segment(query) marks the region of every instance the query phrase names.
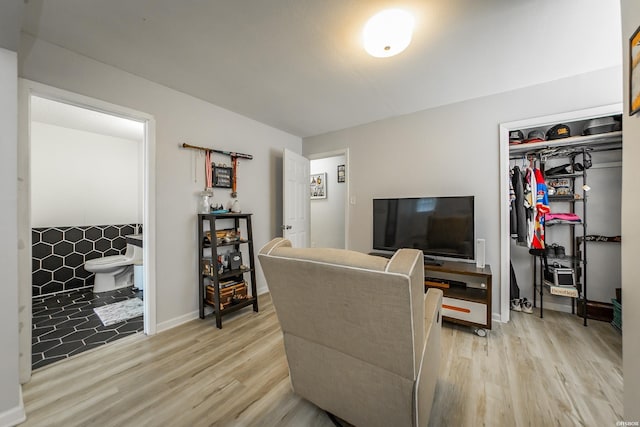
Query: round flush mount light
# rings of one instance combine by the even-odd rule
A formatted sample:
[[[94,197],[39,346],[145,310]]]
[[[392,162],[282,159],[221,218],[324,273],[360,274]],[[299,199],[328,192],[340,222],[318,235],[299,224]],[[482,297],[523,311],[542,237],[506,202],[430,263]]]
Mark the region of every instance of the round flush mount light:
[[[364,28],[363,33],[364,49],[371,55],[375,57],[388,57],[393,56],[405,50],[411,42],[414,25],[414,18],[409,12],[399,9],[389,9],[378,13],[369,19]]]

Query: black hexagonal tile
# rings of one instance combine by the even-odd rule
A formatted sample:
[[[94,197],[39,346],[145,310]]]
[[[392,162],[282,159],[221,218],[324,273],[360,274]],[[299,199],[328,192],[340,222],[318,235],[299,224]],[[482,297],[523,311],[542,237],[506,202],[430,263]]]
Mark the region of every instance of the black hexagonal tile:
[[[50,255],[42,260],[42,268],[51,271],[53,271],[59,268],[63,265],[63,258],[59,256],[55,255]]]
[[[118,327],[117,330],[120,333],[135,331],[134,332],[142,331],[144,326],[143,318],[141,315],[139,318],[131,319],[127,320],[124,324]]]
[[[53,348],[43,353],[46,358],[50,358],[58,356],[67,355],[73,351],[76,350],[84,345],[82,341],[72,341],[70,342],[64,342],[60,345]]]
[[[82,254],[86,254],[93,250],[93,242],[92,242],[88,240],[84,239],[79,241],[74,245],[75,252]]]
[[[62,356],[58,356],[50,358],[44,358],[36,362],[32,363],[32,369],[36,370],[43,367],[61,360],[63,360],[67,358],[66,354]]]
[[[112,243],[112,247],[120,251],[126,248],[126,239],[122,237],[118,237],[120,238],[116,238]]]
[[[40,295],[45,295],[62,291],[64,290],[63,284],[59,282],[52,281],[39,288],[41,289],[40,290]]]
[[[64,257],[64,265],[74,268],[84,264],[84,258],[81,254],[74,252]]]
[[[78,267],[76,267],[74,273],[76,278],[85,279],[86,279],[92,275],[94,273],[88,272],[85,270],[83,265],[82,265]]]
[[[88,240],[95,241],[102,237],[102,231],[100,228],[96,227],[91,227],[86,230],[85,231],[85,238]]]
[[[102,327],[103,325],[99,318],[97,316],[94,318],[90,318],[85,322],[80,324],[75,327],[76,330],[95,329],[95,328]]]
[[[63,236],[63,232],[57,229],[48,229],[42,233],[42,240],[47,243],[54,244],[62,240]]]
[[[108,250],[104,252],[104,256],[111,256],[120,255],[121,253],[119,250],[111,248],[111,249]]]
[[[83,237],[84,234],[82,230],[78,228],[70,228],[64,232],[64,239],[67,241],[74,243],[80,241]]]
[[[120,234],[123,236],[131,234],[135,234],[135,230],[133,226],[129,225],[126,225],[121,228]]]
[[[72,356],[78,354],[82,352],[87,351],[100,346],[104,344],[102,343],[85,344],[85,345],[70,353],[69,356]]]
[[[42,353],[51,349],[61,344],[61,340],[59,339],[54,339],[56,340],[52,340],[40,342],[37,343],[32,345],[32,354]]]
[[[103,255],[99,252],[95,251],[91,251],[85,255],[85,261],[94,259],[103,257],[101,256]]]
[[[58,329],[62,329],[71,328],[76,329],[74,328],[80,324],[85,323],[85,321],[83,318],[72,318],[74,319],[69,319],[60,324],[55,327]],[[68,339],[65,335],[64,340],[64,341],[68,341]]]
[[[74,248],[73,244],[70,243],[66,241],[63,241],[56,243],[53,248],[53,253],[62,256],[70,255],[73,252]]]
[[[74,272],[72,268],[63,266],[55,271],[54,274],[54,280],[59,281],[64,283],[70,279],[74,276]]]
[[[32,275],[32,284],[39,287],[43,286],[51,282],[52,278],[52,273],[51,271],[43,270],[36,270]]]
[[[113,239],[119,236],[120,234],[119,230],[116,227],[112,226],[108,226],[104,231],[104,237],[108,238],[109,239]]]
[[[43,341],[60,338],[61,339],[70,334],[76,331],[73,327],[63,328],[56,327],[54,331],[52,331],[47,334],[40,336],[40,341],[42,342]]]
[[[41,234],[38,230],[34,229],[31,230],[31,234],[32,244],[33,244],[37,243],[41,241]]]
[[[97,333],[85,339],[84,342],[88,344],[93,343],[103,342],[107,342],[114,337],[118,333],[114,330],[106,330],[98,332]]]
[[[85,281],[77,278],[73,278],[71,279],[65,283],[65,289],[70,290],[77,289],[81,288],[85,286]]]
[[[52,245],[41,242],[34,245],[33,244],[32,251],[32,255],[33,257],[38,259],[42,259],[52,254]]]
[[[65,337],[64,340],[65,342],[80,341],[84,340],[90,336],[95,334],[97,332],[96,331],[88,329],[84,330],[81,330],[71,334]]]
[[[108,239],[104,238],[101,238],[94,243],[94,248],[95,250],[103,253],[104,252],[111,248],[111,243]]]
[[[32,272],[34,272],[40,269],[41,265],[40,260],[33,258],[32,259]]]

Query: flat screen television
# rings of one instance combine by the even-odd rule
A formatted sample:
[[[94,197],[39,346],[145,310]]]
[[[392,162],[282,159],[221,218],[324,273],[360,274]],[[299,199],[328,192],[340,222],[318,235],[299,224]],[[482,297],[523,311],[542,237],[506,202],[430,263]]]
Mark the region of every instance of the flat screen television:
[[[432,256],[474,260],[474,196],[453,196],[450,197],[390,198],[373,200],[373,249],[393,251],[402,248],[413,248],[422,250],[425,256]]]

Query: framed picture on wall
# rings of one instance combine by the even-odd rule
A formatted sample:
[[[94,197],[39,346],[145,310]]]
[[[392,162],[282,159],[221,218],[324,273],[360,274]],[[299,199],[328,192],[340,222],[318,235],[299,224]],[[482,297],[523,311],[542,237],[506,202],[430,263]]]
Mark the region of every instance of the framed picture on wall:
[[[340,183],[344,183],[346,178],[345,167],[344,163],[343,165],[338,165],[337,168],[337,182]]]
[[[629,48],[630,52],[630,74],[629,97],[630,95],[629,104],[629,114],[633,115],[640,111],[640,26],[630,38],[630,44]]]
[[[221,167],[214,165],[213,168],[213,187],[224,188],[232,188],[232,167]]]
[[[310,174],[310,199],[323,199],[327,197],[326,176],[326,172],[322,173],[316,174]]]

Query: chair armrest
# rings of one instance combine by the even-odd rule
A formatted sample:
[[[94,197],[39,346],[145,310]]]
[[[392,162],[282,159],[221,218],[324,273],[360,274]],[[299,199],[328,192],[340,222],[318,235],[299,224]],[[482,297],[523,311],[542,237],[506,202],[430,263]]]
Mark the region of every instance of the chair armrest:
[[[420,427],[428,425],[430,412],[432,405],[439,372],[441,352],[440,350],[442,319],[441,313],[443,292],[441,290],[429,288],[425,296],[425,315],[424,319],[425,337],[425,342],[415,387],[415,414],[416,416],[415,425]]]

